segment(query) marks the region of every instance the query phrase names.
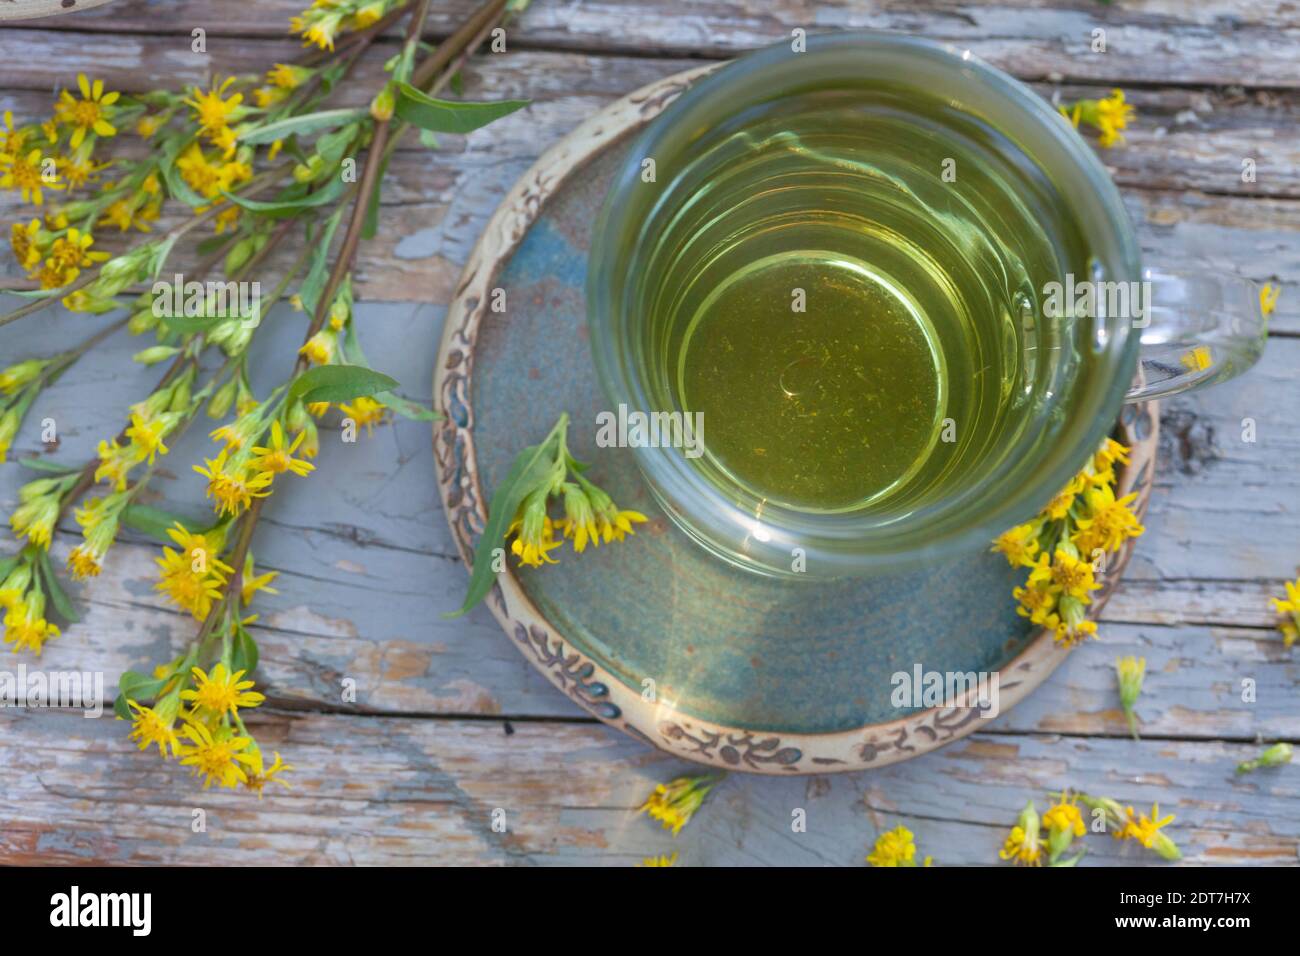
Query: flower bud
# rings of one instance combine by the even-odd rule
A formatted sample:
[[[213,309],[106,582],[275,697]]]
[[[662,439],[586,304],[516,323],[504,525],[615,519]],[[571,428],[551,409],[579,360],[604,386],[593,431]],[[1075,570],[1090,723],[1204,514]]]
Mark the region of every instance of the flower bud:
[[[370,115],[377,121],[387,121],[392,118],[395,106],[395,96],[393,85],[389,82],[373,99],[369,108]]]
[[[151,366],[179,354],[180,348],[172,346],[155,346],[139,351],[133,355],[133,361],[147,366]]]

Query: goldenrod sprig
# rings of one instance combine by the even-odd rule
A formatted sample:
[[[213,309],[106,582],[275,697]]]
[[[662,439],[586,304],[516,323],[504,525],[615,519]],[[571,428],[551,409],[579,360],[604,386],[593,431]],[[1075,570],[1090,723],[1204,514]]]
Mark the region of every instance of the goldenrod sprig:
[[[1290,744],[1285,742],[1279,742],[1265,749],[1258,757],[1242,762],[1237,767],[1235,771],[1239,774],[1249,773],[1261,768],[1270,768],[1282,766],[1291,762],[1293,754],[1293,750]]]
[[[1115,498],[1115,465],[1128,463],[1128,448],[1108,437],[1086,466],[1032,521],[1008,530],[996,539],[991,549],[1004,555],[1012,566],[1030,569],[1025,585],[1012,591],[1019,604],[1016,612],[1038,626],[1052,630],[1056,641],[1068,647],[1096,634],[1096,623],[1086,617],[1086,609],[1092,602],[1092,593],[1100,588],[1094,568],[1105,567],[1105,560],[1128,540],[1144,533],[1132,508],[1138,493]]]

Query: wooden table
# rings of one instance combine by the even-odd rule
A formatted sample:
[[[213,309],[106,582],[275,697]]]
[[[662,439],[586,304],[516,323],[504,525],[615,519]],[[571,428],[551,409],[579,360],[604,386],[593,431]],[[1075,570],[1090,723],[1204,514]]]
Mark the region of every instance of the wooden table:
[[[1029,700],[976,736],[911,762],[856,775],[777,779],[733,775],[676,841],[633,811],[653,785],[691,768],[588,720],[528,666],[483,608],[456,622],[439,616],[460,603],[466,580],[436,499],[428,425],[402,422],[355,446],[325,439],[318,473],[273,497],[255,544],[259,562],[282,572],[256,628],[270,701],[252,721],[260,739],[296,766],[292,791],[212,792],[129,744],[122,723],[50,711],[0,711],[0,863],[487,863],[624,865],[676,848],[683,864],[861,864],[878,831],[903,822],[939,864],[990,864],[1024,801],[1069,785],[1178,815],[1171,831],[1190,863],[1295,863],[1300,842],[1300,765],[1236,778],[1232,768],[1266,741],[1300,739],[1297,650],[1284,650],[1268,601],[1300,563],[1300,27],[1294,5],[1285,1],[1040,0],[805,3],[798,0],[705,0],[693,3],[538,0],[510,32],[509,52],[477,59],[465,82],[476,95],[531,97],[533,106],[467,138],[446,137],[437,153],[409,141],[390,167],[381,235],[360,253],[358,320],[367,354],[414,396],[425,395],[446,302],[468,249],[500,197],[543,149],[611,99],[664,75],[789,36],[792,28],[877,27],[955,42],[1030,82],[1045,95],[1096,96],[1121,85],[1141,114],[1125,146],[1104,152],[1152,263],[1229,270],[1284,287],[1266,356],[1241,380],[1164,405],[1161,468],[1144,536],[1095,642],[1081,649]],[[23,117],[48,111],[51,89],[84,70],[119,90],[195,82],[284,60],[299,50],[283,29],[303,0],[121,0],[99,10],[0,27],[0,107]],[[192,621],[166,608],[151,586],[155,544],[127,535],[103,577],[80,590],[86,617],[47,647],[42,668],[103,670],[111,697],[116,674],[167,658],[192,632]],[[139,343],[118,334],[38,403],[14,453],[40,453],[38,422],[53,416],[61,431],[58,461],[82,462],[152,379],[128,364]],[[49,312],[0,331],[0,356],[7,360],[76,342],[107,320]],[[1118,708],[1112,660],[1125,653],[1148,658],[1142,742],[1129,740]],[[200,514],[201,483],[188,467],[208,445],[197,428],[165,460],[167,500]],[[280,347],[254,368],[264,385],[283,375],[303,323],[285,310],[269,331]],[[1150,854],[1094,836],[1085,864],[1152,862]],[[472,3],[435,3],[432,31],[445,36]],[[8,513],[25,470],[0,467],[0,499]],[[378,73],[370,69],[342,99],[362,104]],[[207,55],[191,53],[191,29],[207,29]],[[0,223],[16,218],[13,194],[0,194]],[[1240,181],[1242,158],[1257,160],[1257,182]],[[1106,29],[1107,53],[1089,52],[1095,27]],[[807,833],[791,833],[793,809],[807,810]],[[192,832],[193,809],[206,810],[207,832]],[[0,283],[19,279],[6,250]],[[1258,441],[1242,441],[1244,419],[1254,419]],[[356,682],[357,703],[344,703],[342,683]],[[506,810],[506,832],[492,829],[495,808]],[[1257,687],[1254,703],[1241,700],[1245,679]],[[20,659],[0,651],[0,668],[15,669]]]

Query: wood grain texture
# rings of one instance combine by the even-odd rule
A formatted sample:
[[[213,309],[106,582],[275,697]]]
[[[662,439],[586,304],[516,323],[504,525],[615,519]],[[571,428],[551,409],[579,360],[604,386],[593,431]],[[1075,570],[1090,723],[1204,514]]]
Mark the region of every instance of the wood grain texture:
[[[536,2],[510,33],[510,51],[466,71],[470,92],[533,98],[530,108],[468,138],[447,137],[436,154],[406,143],[390,169],[381,237],[361,249],[359,326],[367,353],[414,397],[424,397],[443,314],[461,263],[500,197],[545,147],[616,96],[694,63],[787,37],[792,26],[897,28],[963,44],[1051,94],[1070,98],[1123,84],[1142,114],[1125,147],[1101,154],[1121,185],[1148,259],[1178,268],[1227,268],[1284,284],[1272,341],[1259,367],[1232,384],[1165,403],[1160,478],[1133,561],[1104,615],[1101,640],[1077,651],[1035,695],[968,742],[873,773],[795,781],[733,778],[676,842],[631,812],[650,787],[687,767],[588,722],[525,663],[483,609],[454,624],[439,617],[458,603],[466,581],[437,505],[427,427],[403,422],[356,446],[326,436],[318,473],[293,494],[276,495],[255,544],[259,563],[281,571],[280,594],[264,598],[258,634],[273,709],[258,716],[257,734],[298,767],[296,790],[256,800],[208,792],[130,746],[119,723],[54,713],[1,711],[0,862],[623,863],[678,848],[685,864],[859,864],[877,831],[905,822],[940,863],[989,864],[1023,800],[1069,784],[1178,813],[1174,834],[1192,863],[1295,863],[1300,837],[1296,767],[1236,779],[1231,766],[1256,752],[1255,738],[1300,740],[1296,651],[1284,651],[1266,600],[1300,569],[1300,378],[1300,243],[1297,24],[1290,2],[1149,0],[1112,5],[1034,0],[985,4],[711,0],[693,4]],[[0,106],[24,116],[46,109],[49,91],[83,68],[126,90],[260,67],[299,50],[281,31],[299,0],[121,0],[100,11],[9,25],[0,32]],[[104,669],[107,678],[154,661],[188,637],[193,622],[163,607],[150,587],[154,545],[129,535],[104,576],[83,589],[88,618],[48,646],[42,667]],[[138,344],[118,335],[39,401],[18,443],[18,454],[43,453],[33,423],[48,415],[60,421],[59,461],[83,459],[151,380],[147,371],[122,373]],[[55,312],[0,331],[0,361],[43,353],[82,338],[104,320]],[[1141,744],[1124,738],[1111,671],[1114,656],[1130,652],[1149,658]],[[196,433],[174,448],[166,498],[200,514],[201,490],[187,466],[208,444]],[[304,319],[281,309],[269,330],[283,357],[301,334]],[[1150,858],[1093,836],[1088,863],[1149,862]],[[444,35],[473,0],[436,4],[430,32]],[[0,503],[9,508],[26,471],[0,466]],[[273,354],[253,369],[263,388],[284,372]],[[1110,53],[1085,52],[1092,27],[1107,27]],[[209,30],[208,57],[189,52],[192,26]],[[1258,183],[1239,183],[1240,158],[1259,159]],[[809,833],[789,833],[791,808],[809,810]],[[340,701],[341,676],[359,681],[356,707]],[[209,810],[209,833],[190,832],[192,808]],[[507,808],[510,831],[493,834],[486,815]],[[0,253],[0,285],[16,279],[7,249]],[[1257,703],[1241,702],[1241,679],[1257,682]],[[1242,419],[1256,420],[1258,442],[1241,442]],[[0,195],[0,223],[16,212]]]
[[[1020,807],[1032,797],[1043,810],[1048,790],[1085,786],[1147,811],[1154,800],[1178,818],[1168,831],[1184,851],[1186,864],[1295,864],[1300,843],[1300,808],[1295,777],[1284,771],[1236,777],[1232,768],[1256,748],[1223,742],[1117,740],[1034,734],[972,737],[918,759],[861,775],[777,779],[731,775],[677,839],[634,811],[655,784],[690,768],[598,725],[354,717],[264,712],[258,714],[251,727],[265,746],[291,756],[297,768],[293,790],[268,790],[262,802],[239,793],[204,791],[150,754],[137,754],[114,724],[62,713],[7,717],[0,756],[9,772],[0,795],[0,858],[10,863],[282,864],[630,865],[649,855],[679,851],[682,865],[861,865],[877,833],[901,823],[915,831],[919,848],[942,865],[991,865]],[[1099,834],[1086,837],[1089,864],[1142,864],[1153,859],[1146,851]],[[794,810],[806,811],[807,833],[791,832]],[[196,809],[204,811],[207,832],[192,832]],[[491,829],[495,810],[504,811],[505,833]]]

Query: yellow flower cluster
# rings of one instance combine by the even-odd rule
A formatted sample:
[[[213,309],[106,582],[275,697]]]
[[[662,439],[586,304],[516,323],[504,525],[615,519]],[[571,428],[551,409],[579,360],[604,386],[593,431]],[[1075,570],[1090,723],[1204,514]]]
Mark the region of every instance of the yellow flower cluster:
[[[1281,618],[1277,626],[1283,635],[1284,646],[1290,648],[1300,635],[1300,577],[1293,581],[1288,581],[1284,583],[1286,598],[1272,598],[1271,602]]]
[[[1136,116],[1136,108],[1126,101],[1122,90],[1114,89],[1109,97],[1101,99],[1081,99],[1071,106],[1062,105],[1057,109],[1071,121],[1076,130],[1082,122],[1099,130],[1099,143],[1104,149],[1125,141],[1122,132]]]
[[[231,670],[223,660],[207,672],[185,659],[157,668],[153,677],[163,685],[156,702],[151,708],[129,697],[126,702],[133,719],[130,735],[142,752],[155,744],[164,760],[175,757],[195,775],[203,779],[204,790],[214,784],[231,789],[241,784],[260,795],[266,783],[272,781],[290,787],[279,775],[291,769],[276,752],[273,763],[267,768],[262,752],[244,725],[239,710],[255,708],[265,700],[264,695],[253,690],[254,681],[244,679],[244,670]]]
[[[292,457],[306,437],[306,431],[301,429],[291,442],[286,442],[285,434],[278,418],[270,426],[271,440],[268,445],[262,446],[252,444],[267,430],[261,407],[254,407],[232,425],[212,431],[212,438],[225,441],[225,446],[214,459],[205,459],[204,466],[194,465],[194,470],[208,479],[207,494],[214,501],[214,509],[220,516],[234,518],[249,508],[254,498],[269,497],[274,478],[287,472],[306,477],[316,466],[305,460]]]
[[[884,832],[877,837],[872,851],[866,858],[866,862],[874,867],[914,867],[918,865],[915,860],[916,850],[913,833],[904,826],[900,825],[893,830]],[[927,867],[932,866],[933,858],[927,855],[920,865]]]
[[[195,374],[192,365],[184,370],[168,383],[157,389],[143,401],[130,407],[130,423],[123,433],[125,445],[117,438],[99,441],[96,453],[95,481],[109,483],[117,492],[126,489],[131,472],[141,464],[153,465],[158,455],[168,455],[167,437],[193,414],[195,401],[191,389]]]
[[[589,543],[596,546],[622,540],[635,532],[633,525],[648,521],[641,512],[619,508],[608,494],[589,480],[573,463],[566,444],[567,418],[565,414],[557,424],[547,442],[555,441],[555,455],[546,474],[523,496],[505,535],[508,540],[512,535],[511,550],[521,565],[539,567],[545,563],[559,563],[550,554],[561,547],[565,538],[572,541],[575,552],[582,553]],[[563,518],[554,521],[548,514],[549,499],[554,496],[562,497],[564,512]]]
[[[26,550],[18,556],[5,562],[10,569],[0,577],[0,608],[4,613],[4,640],[14,652],[29,650],[39,658],[45,641],[59,635],[60,629],[45,618],[46,598],[36,568],[36,558],[34,552]]]
[[[670,830],[675,837],[692,818],[709,794],[725,777],[709,775],[689,775],[677,778],[666,784],[659,784],[638,810],[639,813],[647,813],[653,819],[660,821],[664,829]]]
[[[1019,603],[1018,613],[1036,625],[1050,629],[1058,642],[1069,646],[1096,634],[1096,624],[1085,617],[1092,593],[1100,588],[1094,569],[1104,566],[1106,556],[1118,550],[1126,540],[1141,535],[1144,530],[1132,509],[1136,492],[1117,499],[1114,492],[1116,463],[1126,464],[1129,449],[1109,437],[1087,465],[1046,507],[1033,521],[1010,529],[996,539],[991,550],[1002,553],[1011,565],[1030,569],[1025,586],[1014,588],[1013,595]]]
[[[999,854],[1000,859],[1024,866],[1072,867],[1083,857],[1083,850],[1071,857],[1065,857],[1075,840],[1085,836],[1087,828],[1078,804],[1082,803],[1115,839],[1132,840],[1170,860],[1180,859],[1182,853],[1161,828],[1173,821],[1173,814],[1161,819],[1157,806],[1153,806],[1151,816],[1135,813],[1132,807],[1123,808],[1115,801],[1067,791],[1055,795],[1055,801],[1040,818],[1033,800],[1028,801],[1010,831]]]
[[[55,101],[52,116],[44,122],[16,126],[11,111],[5,111],[0,136],[0,188],[15,190],[23,201],[38,207],[44,205],[46,192],[61,192],[96,182],[101,171],[112,164],[96,162],[93,153],[98,139],[115,137],[117,130],[112,121],[121,108],[119,92],[105,90],[103,81],[78,74],[77,81],[79,96],[64,88]],[[42,289],[58,289],[76,280],[82,269],[107,261],[108,254],[92,250],[95,240],[89,229],[95,218],[91,216],[78,226],[69,225],[69,216],[61,211],[11,224],[10,241],[17,262]]]
[[[401,5],[406,0],[314,0],[312,6],[290,20],[290,33],[302,35],[305,45],[314,45],[325,50],[333,50],[336,39],[340,34],[369,27],[395,8]]]

